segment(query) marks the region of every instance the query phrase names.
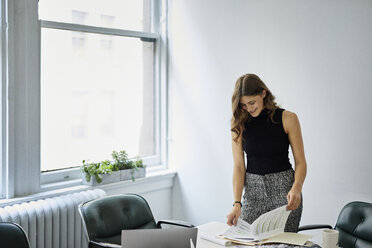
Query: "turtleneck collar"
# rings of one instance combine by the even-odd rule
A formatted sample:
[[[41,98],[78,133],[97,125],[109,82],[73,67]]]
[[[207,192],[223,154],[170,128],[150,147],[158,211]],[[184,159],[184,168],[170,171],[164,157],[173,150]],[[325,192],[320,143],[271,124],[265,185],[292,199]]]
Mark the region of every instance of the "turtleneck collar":
[[[265,108],[264,108],[257,117],[252,117],[253,119],[258,120],[262,120],[266,119],[268,115],[267,113],[267,109]]]

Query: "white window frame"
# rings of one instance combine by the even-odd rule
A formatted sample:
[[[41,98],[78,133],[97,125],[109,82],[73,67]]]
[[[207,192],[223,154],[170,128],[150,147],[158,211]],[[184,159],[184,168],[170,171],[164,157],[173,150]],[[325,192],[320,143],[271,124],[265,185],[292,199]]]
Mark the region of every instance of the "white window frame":
[[[5,1],[1,0],[0,5],[0,19],[1,25],[0,52],[1,56],[0,63],[1,87],[0,102],[0,109],[1,117],[0,128],[1,132],[0,137],[1,137],[0,150],[0,159],[1,163],[0,174],[0,198],[5,198],[6,178],[6,165],[5,167],[6,161],[6,133],[7,127],[6,123],[7,117],[6,112],[7,114],[6,105],[7,94],[6,87],[7,56],[6,35],[7,28],[6,15],[6,8]]]
[[[63,170],[41,173],[40,166],[40,85],[41,27],[131,37],[155,40],[154,71],[155,101],[155,118],[156,156],[143,158],[145,164],[159,166],[150,166],[149,172],[167,168],[167,135],[168,107],[167,76],[168,72],[167,41],[167,0],[152,0],[154,12],[153,17],[160,22],[151,22],[160,24],[153,27],[153,33],[126,30],[57,22],[38,20],[38,0],[1,0],[7,14],[6,22],[8,26],[5,38],[7,58],[5,77],[2,76],[3,83],[1,103],[5,103],[5,115],[3,111],[2,119],[6,126],[2,126],[2,134],[7,136],[1,140],[3,145],[1,152],[6,155],[2,157],[2,169],[0,174],[2,181],[2,197],[9,198],[37,193],[81,184],[81,175],[80,168],[74,168]],[[15,11],[21,8],[23,11]],[[6,95],[6,101],[2,98]]]

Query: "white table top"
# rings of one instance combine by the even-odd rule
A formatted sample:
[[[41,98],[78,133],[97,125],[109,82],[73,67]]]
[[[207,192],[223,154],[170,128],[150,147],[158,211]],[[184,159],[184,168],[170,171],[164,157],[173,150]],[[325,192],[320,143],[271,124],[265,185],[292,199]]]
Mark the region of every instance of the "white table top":
[[[198,226],[197,225],[198,231],[198,236],[196,248],[220,248],[224,247],[224,246],[214,243],[204,239],[200,238],[200,232],[203,232],[211,235],[215,235],[219,233],[222,233],[228,229],[229,227],[226,223],[216,222],[211,222]],[[235,246],[228,246],[231,247],[237,247]]]

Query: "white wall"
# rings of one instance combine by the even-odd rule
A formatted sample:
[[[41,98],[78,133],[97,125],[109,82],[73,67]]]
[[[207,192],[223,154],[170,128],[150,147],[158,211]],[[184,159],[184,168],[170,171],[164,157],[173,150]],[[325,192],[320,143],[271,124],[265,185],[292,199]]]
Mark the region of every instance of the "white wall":
[[[173,194],[173,218],[188,220],[198,225],[212,220],[225,221],[232,204],[232,161],[229,122],[231,113],[230,100],[235,80],[241,75],[249,72],[258,74],[277,97],[277,101],[283,107],[298,114],[301,123],[308,166],[308,175],[303,189],[304,199],[304,210],[301,224],[318,223],[328,223],[334,225],[342,205],[353,200],[372,201],[372,164],[370,159],[372,134],[369,127],[372,123],[371,111],[372,101],[372,28],[372,2],[368,0],[314,0],[310,1],[288,0],[283,1],[269,0],[170,0],[170,69],[171,109],[170,166],[178,171]]]

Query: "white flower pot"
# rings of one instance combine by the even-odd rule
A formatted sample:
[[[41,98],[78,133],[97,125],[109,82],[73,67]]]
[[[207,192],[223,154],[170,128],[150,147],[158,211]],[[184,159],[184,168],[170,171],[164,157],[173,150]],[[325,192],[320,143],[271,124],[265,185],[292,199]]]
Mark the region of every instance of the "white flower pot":
[[[82,184],[92,186],[102,185],[105,184],[119,182],[120,180],[120,171],[116,171],[109,174],[100,174],[98,175],[102,178],[102,182],[100,183],[97,182],[95,176],[92,176],[90,181],[88,183],[86,180],[85,173],[82,174]]]
[[[137,178],[142,178],[146,176],[146,168],[139,168],[137,169],[130,169],[120,170],[120,180],[122,181],[129,180],[133,180]]]

